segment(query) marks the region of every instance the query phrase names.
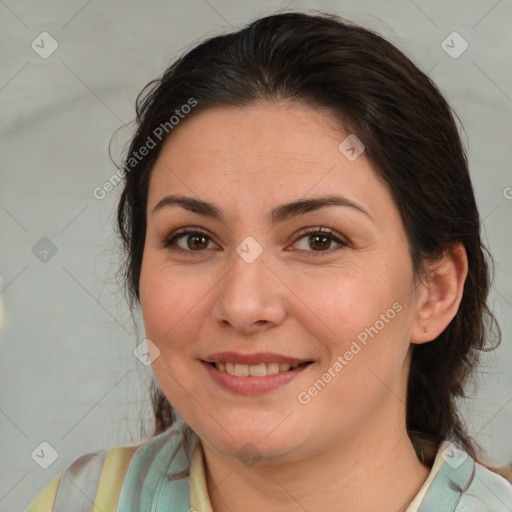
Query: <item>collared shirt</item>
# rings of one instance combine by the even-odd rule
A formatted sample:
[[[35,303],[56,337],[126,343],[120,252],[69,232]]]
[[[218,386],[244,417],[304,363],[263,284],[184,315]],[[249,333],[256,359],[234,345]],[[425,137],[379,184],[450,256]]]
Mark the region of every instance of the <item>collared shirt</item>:
[[[181,427],[175,426],[163,433],[140,445],[117,448],[85,455],[71,464],[65,472],[58,475],[42,492],[27,512],[67,512],[71,510],[113,512],[213,512],[206,485],[204,454],[200,440],[193,432],[187,442]],[[492,472],[476,462],[452,443],[445,441],[440,445],[429,475],[419,491],[405,512],[512,512],[512,485],[502,477]]]
[[[205,473],[204,454],[201,442],[198,440],[192,454],[190,469],[190,504],[193,511],[202,512],[213,512],[207,488]],[[451,444],[446,440],[441,446],[427,479],[405,512],[418,512],[418,508],[426,494],[432,482],[444,463],[442,455],[443,451]]]
[[[199,512],[213,512],[207,488],[205,473],[204,454],[200,440],[198,440],[192,454],[190,469],[190,503],[193,510]],[[444,455],[450,447],[451,443],[445,440],[440,446],[439,450],[428,476],[426,480],[408,507],[405,512],[417,512],[431,485],[444,463],[446,455]]]

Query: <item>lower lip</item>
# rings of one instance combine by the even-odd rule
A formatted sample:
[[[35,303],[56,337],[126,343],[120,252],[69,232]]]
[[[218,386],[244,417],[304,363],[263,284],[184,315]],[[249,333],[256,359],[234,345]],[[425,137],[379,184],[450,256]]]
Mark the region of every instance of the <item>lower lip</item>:
[[[212,378],[216,383],[228,390],[235,393],[245,395],[256,395],[272,391],[288,383],[310,367],[311,363],[302,365],[292,370],[262,377],[243,377],[233,376],[225,372],[220,371],[213,365],[202,360],[201,362]]]

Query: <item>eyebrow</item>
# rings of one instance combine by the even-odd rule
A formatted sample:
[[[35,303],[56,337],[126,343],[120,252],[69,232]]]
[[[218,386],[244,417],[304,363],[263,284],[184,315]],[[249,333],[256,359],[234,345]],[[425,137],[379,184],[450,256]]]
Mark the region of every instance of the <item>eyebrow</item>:
[[[360,205],[342,196],[336,195],[323,196],[299,200],[291,203],[281,205],[272,210],[267,217],[267,221],[272,225],[282,222],[292,217],[296,216],[328,206],[340,206],[353,208],[365,215],[373,221],[371,215]],[[197,214],[223,221],[223,214],[221,210],[211,203],[185,196],[168,195],[161,199],[155,206],[152,211],[153,214],[165,207],[176,205]]]

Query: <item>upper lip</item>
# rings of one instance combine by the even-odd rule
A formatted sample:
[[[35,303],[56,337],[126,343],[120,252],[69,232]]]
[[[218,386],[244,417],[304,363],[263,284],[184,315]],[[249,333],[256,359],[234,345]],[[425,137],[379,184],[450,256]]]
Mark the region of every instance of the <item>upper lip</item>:
[[[269,352],[263,353],[245,354],[234,352],[219,352],[207,356],[203,361],[210,363],[217,363],[221,362],[226,363],[253,365],[264,363],[277,363],[282,364],[286,363],[293,364],[311,362],[311,359],[302,359]]]

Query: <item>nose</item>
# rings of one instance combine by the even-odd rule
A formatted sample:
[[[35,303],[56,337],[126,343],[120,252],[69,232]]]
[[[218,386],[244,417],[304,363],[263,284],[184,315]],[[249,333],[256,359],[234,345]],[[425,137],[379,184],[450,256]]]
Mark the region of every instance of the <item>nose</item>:
[[[214,310],[215,320],[224,328],[230,326],[240,333],[247,335],[281,324],[286,316],[285,292],[286,288],[267,264],[267,258],[264,250],[253,262],[248,261],[235,252],[232,259],[232,265],[219,284]]]

